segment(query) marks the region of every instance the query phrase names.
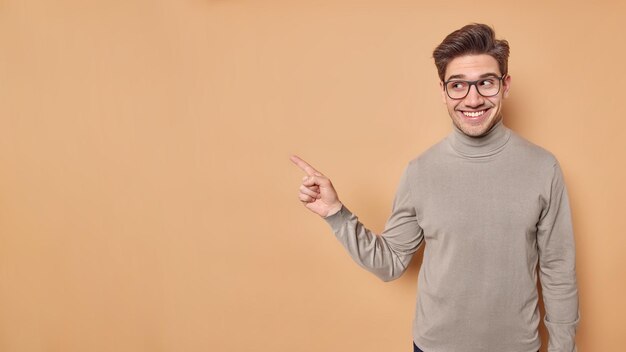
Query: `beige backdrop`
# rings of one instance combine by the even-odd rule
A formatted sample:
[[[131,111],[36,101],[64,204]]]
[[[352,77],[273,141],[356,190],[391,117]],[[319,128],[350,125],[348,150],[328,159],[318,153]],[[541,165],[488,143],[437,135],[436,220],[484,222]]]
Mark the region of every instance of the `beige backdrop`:
[[[353,263],[322,220],[302,207],[296,196],[302,174],[287,158],[296,153],[331,177],[343,201],[374,231],[382,231],[402,169],[409,161],[451,131],[450,121],[440,100],[431,51],[447,33],[469,22],[486,22],[511,43],[510,73],[513,78],[511,96],[505,105],[505,121],[513,130],[552,151],[560,160],[570,192],[575,224],[582,319],[577,340],[581,351],[623,351],[626,344],[624,329],[625,206],[626,48],[623,5],[613,2],[510,2],[453,0],[422,3],[418,1],[282,1],[68,0],[60,1],[0,0],[0,351],[409,351],[419,257],[401,279],[385,284]]]

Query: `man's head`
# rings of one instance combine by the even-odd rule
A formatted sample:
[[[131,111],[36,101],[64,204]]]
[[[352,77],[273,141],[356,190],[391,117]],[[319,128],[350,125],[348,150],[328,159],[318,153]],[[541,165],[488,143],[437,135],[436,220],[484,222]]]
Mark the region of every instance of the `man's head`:
[[[498,122],[502,119],[501,111],[502,101],[509,93],[511,77],[507,74],[508,66],[509,46],[507,41],[495,39],[495,33],[489,26],[482,24],[471,24],[449,34],[438,47],[434,50],[433,55],[439,73],[442,97],[454,124],[466,135],[477,137],[485,134]]]

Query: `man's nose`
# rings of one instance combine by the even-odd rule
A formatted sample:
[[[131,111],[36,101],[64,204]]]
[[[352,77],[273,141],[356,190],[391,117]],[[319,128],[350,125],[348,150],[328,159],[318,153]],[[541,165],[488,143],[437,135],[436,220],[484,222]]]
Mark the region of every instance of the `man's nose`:
[[[476,85],[471,85],[473,86],[470,86],[468,94],[465,99],[465,105],[469,107],[476,107],[482,105],[484,102],[483,96],[479,94]]]

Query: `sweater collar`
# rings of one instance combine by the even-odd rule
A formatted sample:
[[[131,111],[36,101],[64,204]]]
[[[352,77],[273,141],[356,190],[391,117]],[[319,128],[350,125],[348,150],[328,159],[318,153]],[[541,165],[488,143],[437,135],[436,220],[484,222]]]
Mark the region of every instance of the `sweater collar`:
[[[473,158],[490,156],[496,154],[501,151],[509,140],[512,131],[506,127],[501,120],[484,135],[479,137],[472,137],[465,134],[455,125],[453,123],[453,130],[448,137],[448,140],[453,149],[460,155]]]

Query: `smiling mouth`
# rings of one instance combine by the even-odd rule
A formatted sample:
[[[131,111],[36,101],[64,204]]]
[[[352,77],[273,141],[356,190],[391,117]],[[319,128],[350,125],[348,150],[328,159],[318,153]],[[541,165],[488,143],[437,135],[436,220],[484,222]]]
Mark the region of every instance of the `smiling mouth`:
[[[486,108],[485,110],[475,111],[461,111],[464,116],[474,118],[482,116],[487,110]]]

